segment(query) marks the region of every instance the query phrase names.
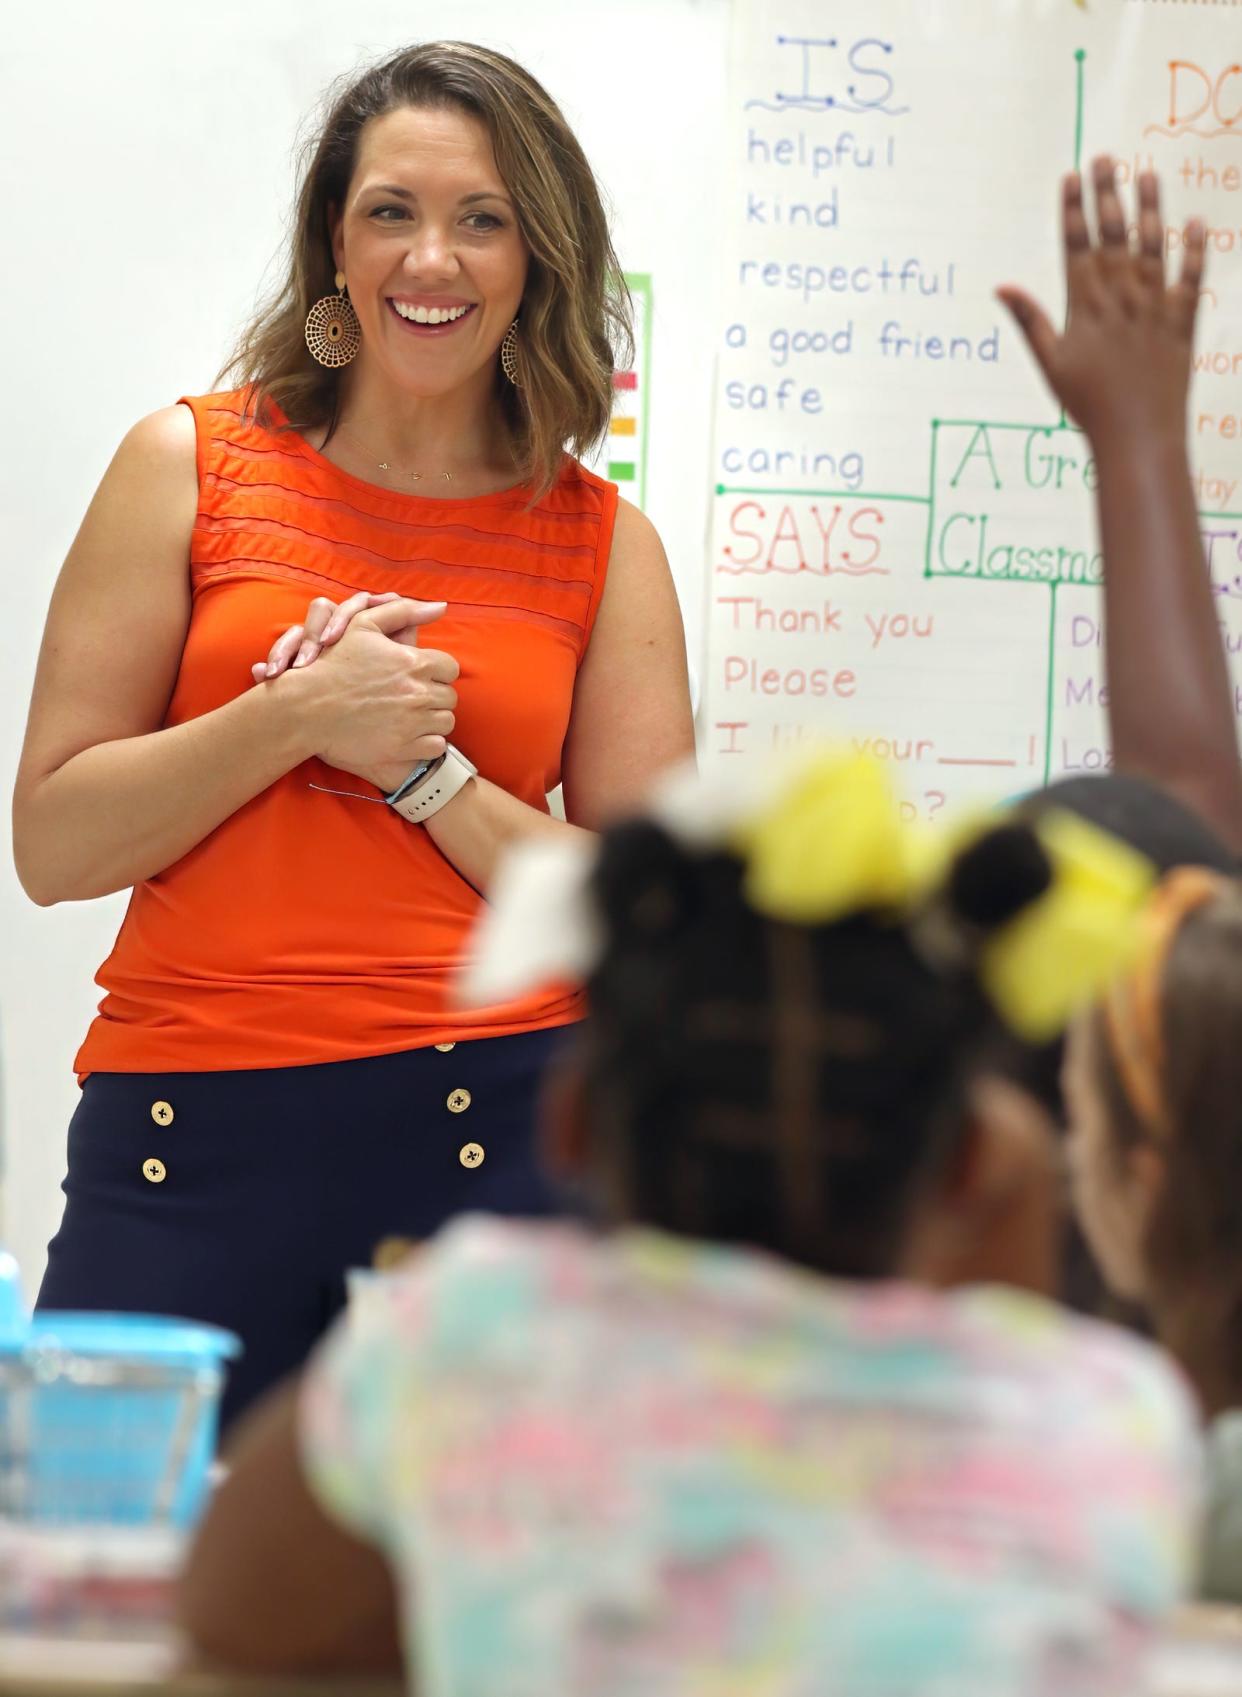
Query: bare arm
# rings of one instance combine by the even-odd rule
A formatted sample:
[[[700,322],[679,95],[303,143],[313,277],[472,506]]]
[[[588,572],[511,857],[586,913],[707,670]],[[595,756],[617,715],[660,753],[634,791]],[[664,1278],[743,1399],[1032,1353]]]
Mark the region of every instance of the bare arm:
[[[399,689],[401,667],[428,670],[427,659],[399,649],[398,674],[364,621],[392,616],[387,606],[361,620],[355,633],[371,642],[364,655],[355,643],[352,664],[343,645],[317,682],[297,671],[186,724],[162,730],[190,618],[188,552],[197,506],[194,422],[187,408],[174,406],[145,418],[127,435],[103,479],[57,580],[37,670],[24,748],[13,795],[14,856],[26,893],[42,905],[109,894],[159,872],[193,848],[228,816],[309,755],[328,752],[345,722],[359,726],[367,705],[359,700],[360,672],[365,672],[381,694]],[[410,729],[410,720],[393,714],[393,737]]]
[[[1100,529],[1105,556],[1126,562],[1106,587],[1106,666],[1114,756],[1117,767],[1157,780],[1208,821],[1232,849],[1242,854],[1242,777],[1239,770],[1232,686],[1222,646],[1214,594],[1205,562],[1185,445],[1173,440],[1137,444],[1105,439],[1098,448]]]
[[[1163,231],[1155,176],[1140,178],[1139,249],[1132,252],[1110,161],[1094,165],[1101,240],[1091,243],[1077,175],[1064,184],[1064,219],[1069,317],[1060,336],[1037,304],[1017,288],[1001,290],[1053,391],[1091,439],[1099,476],[1097,512],[1105,566],[1104,588],[1109,719],[1116,766],[1155,780],[1205,818],[1231,847],[1242,852],[1242,790],[1232,686],[1220,637],[1214,594],[1204,557],[1186,447],[1186,409],[1204,249],[1203,226],[1191,224],[1185,234],[1185,264],[1179,282],[1166,288]]]
[[[244,1421],[229,1451],[230,1473],[215,1497],[191,1549],[181,1584],[178,1605],[179,1624],[198,1650],[213,1661],[257,1671],[385,1671],[400,1668],[397,1603],[391,1574],[379,1550],[354,1538],[326,1516],[310,1492],[301,1465],[297,1436],[297,1385],[281,1388]]]
[[[620,502],[606,582],[588,649],[578,675],[562,765],[567,824],[547,817],[485,781],[474,780],[425,827],[443,853],[476,888],[486,892],[497,861],[510,842],[538,833],[595,830],[640,802],[656,772],[692,754],[694,748],[682,623],[665,554],[655,529],[637,508]]]

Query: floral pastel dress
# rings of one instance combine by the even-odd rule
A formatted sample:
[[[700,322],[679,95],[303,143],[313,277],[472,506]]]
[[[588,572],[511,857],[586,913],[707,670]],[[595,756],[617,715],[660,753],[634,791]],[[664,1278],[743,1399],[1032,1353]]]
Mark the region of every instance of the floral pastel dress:
[[[386,1553],[399,1579],[412,1676],[422,1697],[1075,1697],[1135,1690],[1155,1622],[1179,1597],[1191,1568],[1199,1457],[1190,1402],[1179,1380],[1147,1344],[1024,1295],[992,1288],[946,1296],[908,1285],[835,1283],[766,1255],[633,1229],[602,1237],[574,1225],[522,1223],[471,1216],[450,1225],[404,1269],[375,1286],[323,1345],[304,1382],[302,1429],[307,1476],[328,1511]]]

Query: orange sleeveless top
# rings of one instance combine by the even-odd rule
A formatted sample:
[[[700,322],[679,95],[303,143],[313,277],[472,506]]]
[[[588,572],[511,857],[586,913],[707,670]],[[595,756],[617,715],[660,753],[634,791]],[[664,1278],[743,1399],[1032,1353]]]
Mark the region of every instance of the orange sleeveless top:
[[[185,857],[135,889],[113,951],[96,976],[105,996],[75,1061],[78,1072],[192,1071],[281,1067],[389,1053],[445,1041],[509,1034],[568,1023],[582,1015],[580,995],[547,993],[466,1014],[452,1006],[449,993],[481,901],[425,832],[382,805],[323,793],[310,784],[367,791],[357,779],[313,759],[294,769],[227,819]],[[558,482],[532,509],[524,487],[472,499],[444,500],[392,492],[341,472],[297,433],[261,429],[243,411],[244,391],[183,399],[196,418],[199,502],[191,549],[192,614],[166,726],[207,714],[252,686],[249,667],[319,594],[339,601],[359,589],[448,602],[448,612],[427,631],[427,641],[455,655],[461,669],[454,741],[487,778],[541,812],[557,783],[575,683],[604,585],[618,490],[567,457]]]

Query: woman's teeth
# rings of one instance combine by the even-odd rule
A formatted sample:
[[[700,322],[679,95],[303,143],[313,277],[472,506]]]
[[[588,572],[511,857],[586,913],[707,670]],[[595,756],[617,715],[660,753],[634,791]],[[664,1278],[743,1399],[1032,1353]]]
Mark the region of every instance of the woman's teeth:
[[[394,300],[392,304],[400,317],[413,322],[432,325],[453,322],[460,318],[472,308],[469,304],[450,308],[429,308],[422,306],[413,306]]]

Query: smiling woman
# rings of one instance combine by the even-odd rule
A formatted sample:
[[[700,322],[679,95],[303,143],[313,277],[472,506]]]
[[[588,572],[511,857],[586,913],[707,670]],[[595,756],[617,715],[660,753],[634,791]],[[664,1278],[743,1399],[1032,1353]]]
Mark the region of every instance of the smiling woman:
[[[635,803],[653,775],[693,747],[680,619],[662,547],[648,522],[577,460],[607,429],[614,352],[627,349],[627,304],[596,181],[550,96],[511,59],[466,43],[439,43],[399,52],[335,90],[305,157],[286,276],[221,372],[234,386],[164,409],[134,427],[108,470],[66,562],[50,611],[15,798],[15,852],[25,888],[42,905],[136,887],[124,924],[98,979],[106,995],[76,1060],[84,1092],[70,1132],[66,1214],[51,1247],[41,1305],[173,1312],[229,1325],[247,1346],[226,1394],[226,1419],[300,1361],[344,1299],[344,1272],[468,1209],[531,1214],[559,1208],[533,1156],[533,1100],[558,1032],[583,1012],[572,985],[466,1011],[452,1000],[457,969],[499,855],[521,837],[582,835]],[[550,817],[546,793],[563,783],[567,821]]]
[[[351,413],[373,424],[371,440],[381,451],[403,437],[381,434],[370,394],[377,374],[399,385],[401,395],[451,393],[466,374],[492,389],[512,461],[545,492],[558,474],[563,450],[584,454],[608,426],[614,356],[629,353],[628,301],[592,170],[558,108],[537,82],[511,61],[476,45],[453,43],[418,48],[397,56],[338,92],[305,163],[290,269],[282,288],[244,337],[224,374],[254,386],[260,423],[271,424],[273,402],[296,430],[331,430]],[[349,300],[368,356],[342,380],[334,370],[308,366],[302,336],[307,312],[333,287]],[[470,331],[443,361],[425,362],[391,337],[388,321],[410,322],[409,308],[439,311],[467,306],[461,321]],[[515,382],[503,382],[496,355],[514,319]]]

